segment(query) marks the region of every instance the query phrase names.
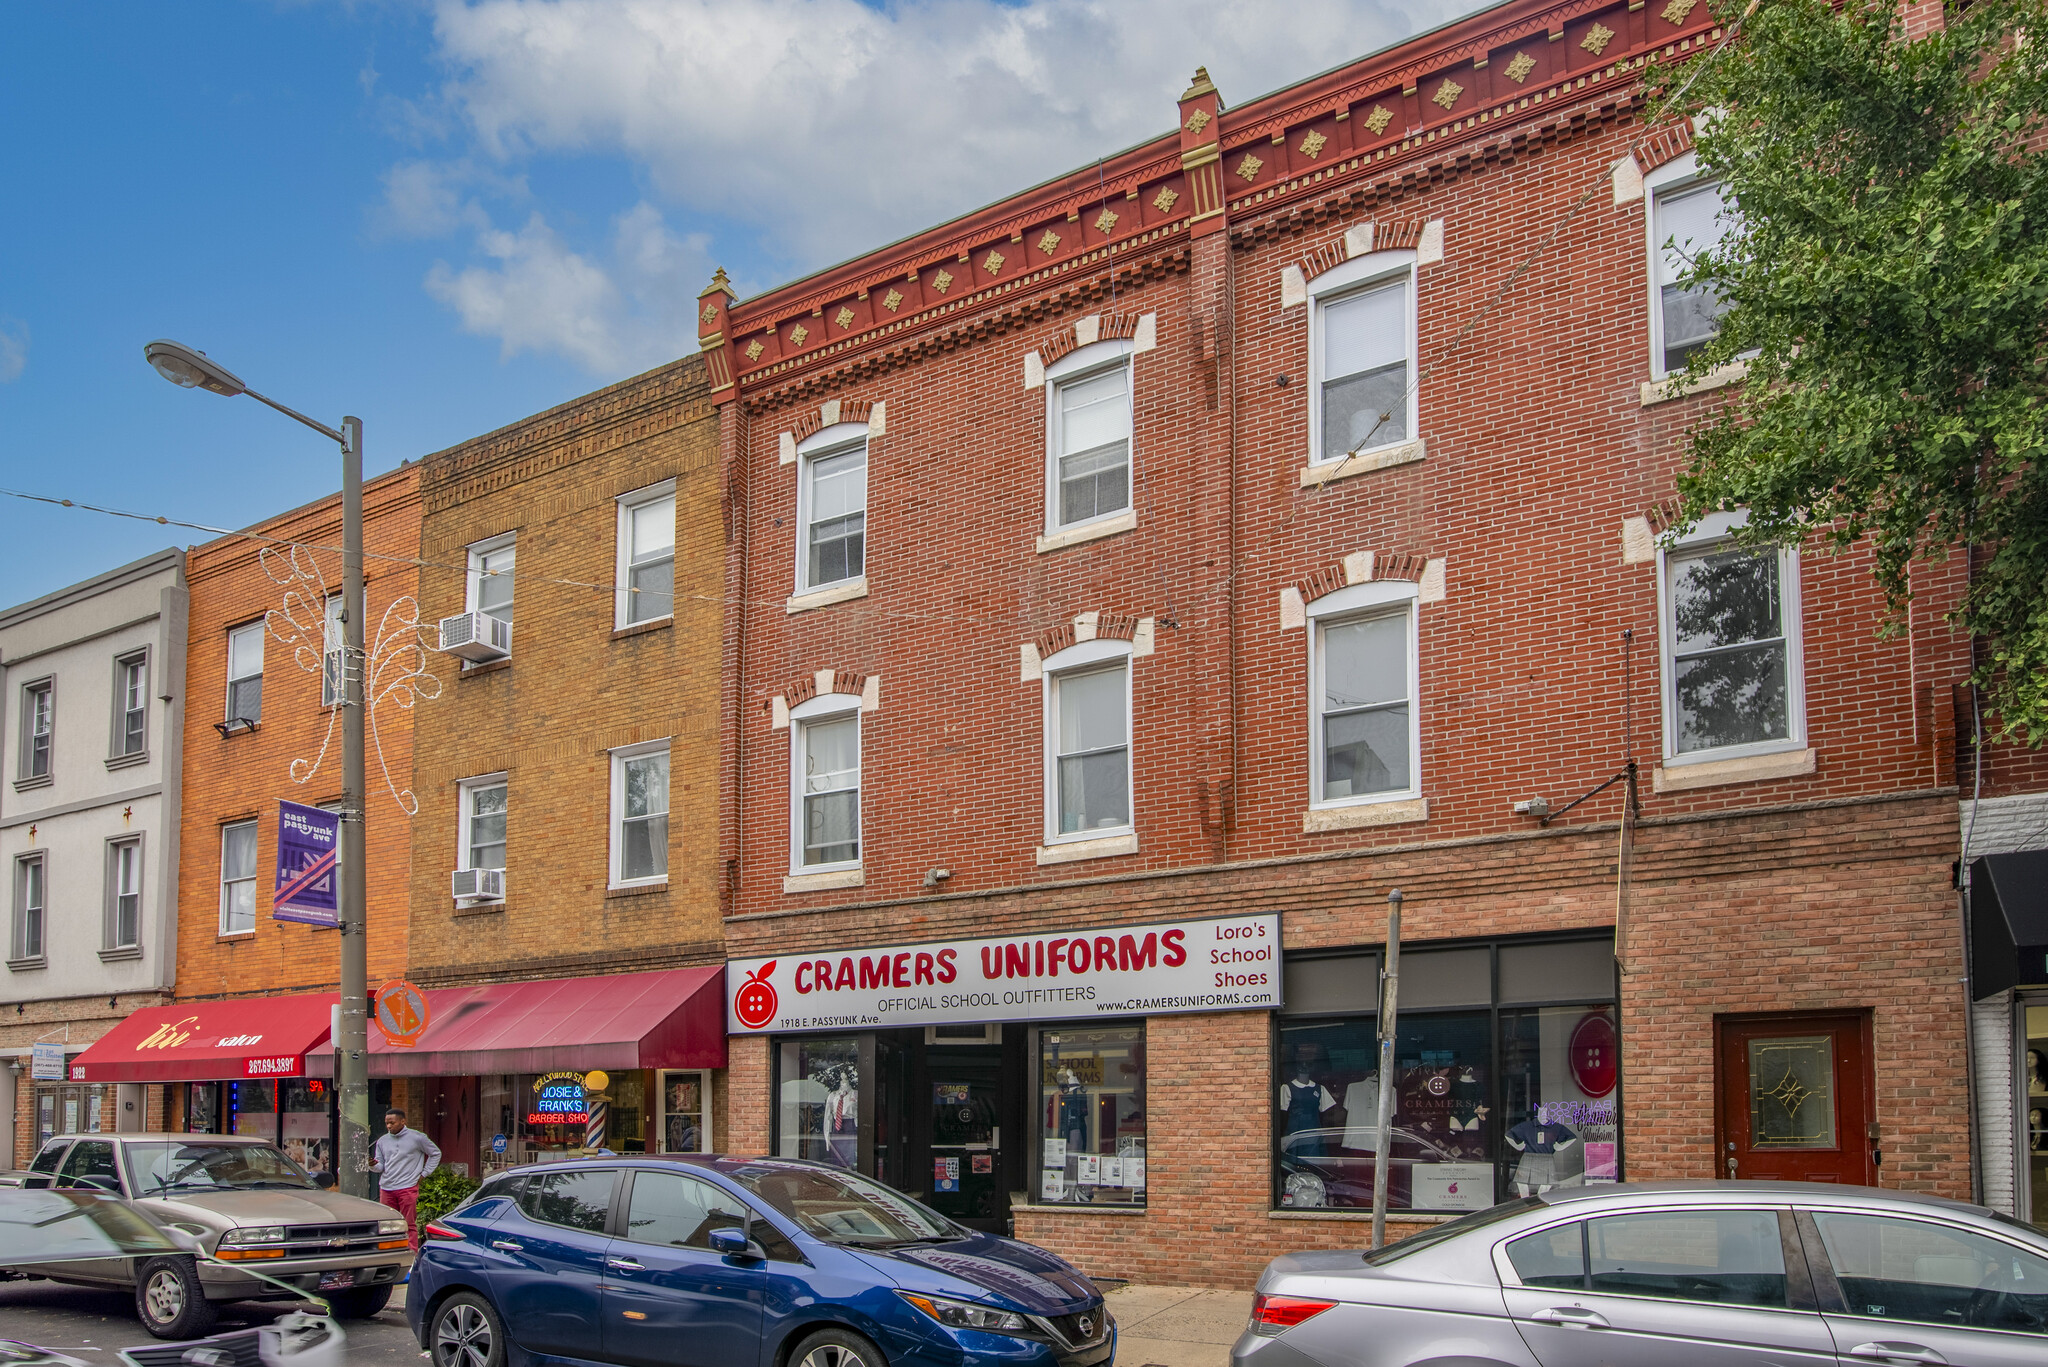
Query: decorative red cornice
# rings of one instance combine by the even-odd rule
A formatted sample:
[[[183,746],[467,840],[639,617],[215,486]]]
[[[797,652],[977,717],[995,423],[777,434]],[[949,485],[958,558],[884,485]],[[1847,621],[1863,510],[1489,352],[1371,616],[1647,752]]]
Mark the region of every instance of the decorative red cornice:
[[[1181,98],[1174,132],[750,300],[735,301],[717,284],[706,292],[699,328],[716,397],[782,385],[828,361],[835,366],[873,348],[894,348],[933,328],[949,331],[991,307],[1013,308],[1020,291],[1041,292],[1206,233],[1422,166],[1456,163],[1470,144],[1505,149],[1525,142],[1524,128],[1562,129],[1553,116],[1561,102],[1597,102],[1601,120],[1635,109],[1642,70],[1652,62],[1685,58],[1722,37],[1704,0],[1512,0],[1231,110],[1202,71]],[[1628,86],[1628,99],[1599,97]]]

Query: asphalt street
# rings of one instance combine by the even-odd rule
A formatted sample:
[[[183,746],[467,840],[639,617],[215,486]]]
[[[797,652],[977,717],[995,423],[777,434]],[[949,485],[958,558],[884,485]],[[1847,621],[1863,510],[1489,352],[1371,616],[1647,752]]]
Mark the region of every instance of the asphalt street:
[[[154,1342],[136,1319],[132,1295],[33,1280],[0,1282],[0,1339],[13,1339],[69,1352],[90,1361],[102,1353],[111,1364],[118,1350]],[[405,1323],[401,1298],[395,1296],[390,1306],[372,1320],[347,1322],[345,1351],[348,1363],[420,1363],[422,1356]],[[244,1302],[224,1305],[217,1331],[268,1323],[295,1307],[281,1302]]]

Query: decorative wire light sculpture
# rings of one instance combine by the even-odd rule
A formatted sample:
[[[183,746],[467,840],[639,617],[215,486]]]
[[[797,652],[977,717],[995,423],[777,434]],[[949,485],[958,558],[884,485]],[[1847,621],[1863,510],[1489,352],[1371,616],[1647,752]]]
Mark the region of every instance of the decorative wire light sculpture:
[[[362,672],[367,728],[387,790],[407,817],[416,815],[419,803],[413,790],[394,781],[381,742],[378,720],[384,702],[410,712],[417,700],[439,698],[442,683],[426,668],[431,647],[422,628],[417,599],[407,594],[387,605],[365,653],[368,661],[352,660],[338,623],[330,623],[326,608],[332,594],[311,547],[294,545],[287,548],[263,547],[259,553],[260,564],[271,581],[284,589],[282,604],[265,612],[267,632],[292,649],[294,661],[303,672],[320,676],[323,705],[328,705],[327,723],[318,752],[311,760],[296,757],[289,766],[293,783],[303,785],[318,773],[330,748],[351,668]]]

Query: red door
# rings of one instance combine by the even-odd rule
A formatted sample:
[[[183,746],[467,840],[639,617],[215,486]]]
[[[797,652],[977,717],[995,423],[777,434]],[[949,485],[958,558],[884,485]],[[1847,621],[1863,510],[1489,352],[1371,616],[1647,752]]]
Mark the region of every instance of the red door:
[[[442,1153],[444,1163],[458,1165],[468,1176],[475,1177],[479,1171],[477,1078],[472,1077],[443,1077],[428,1082],[426,1132]]]
[[[1717,1175],[1726,1178],[1788,1180],[1873,1185],[1879,1159],[1874,1113],[1868,1015],[1852,1013],[1725,1017],[1717,1020]]]

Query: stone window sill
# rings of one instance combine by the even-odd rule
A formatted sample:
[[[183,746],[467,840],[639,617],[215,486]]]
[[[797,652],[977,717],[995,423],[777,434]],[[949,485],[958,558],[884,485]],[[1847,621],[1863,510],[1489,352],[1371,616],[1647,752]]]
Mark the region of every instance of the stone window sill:
[[[255,931],[251,929],[246,931],[226,933],[216,933],[216,943],[228,944],[253,941],[255,937]]]
[[[1276,1209],[1267,1211],[1267,1218],[1279,1220],[1327,1220],[1369,1222],[1372,1217],[1371,1212],[1339,1209],[1304,1208],[1300,1209]],[[1416,1213],[1389,1211],[1386,1216],[1389,1224],[1438,1225],[1460,1217],[1455,1215]]]
[[[456,676],[460,679],[469,679],[509,669],[512,663],[512,658],[508,656],[502,659],[474,664],[465,663]],[[622,635],[639,634],[642,628],[628,628],[623,632],[614,632],[612,639],[617,639]],[[657,625],[667,625],[665,622]]]
[[[1417,439],[1360,453],[1340,461],[1313,464],[1299,470],[1299,485],[1304,488],[1321,485],[1372,471],[1424,460],[1426,455],[1426,439]]]
[[[1682,375],[1659,381],[1643,381],[1640,387],[1640,406],[1649,407],[1693,394],[1715,390],[1738,382],[1746,377],[1747,365],[1745,361],[1735,361],[1714,369],[1688,385]]]
[[[128,946],[119,948],[97,950],[99,959],[103,962],[108,963],[123,961],[138,961],[144,956],[140,946]]]
[[[1428,800],[1419,798],[1310,809],[1304,812],[1302,820],[1304,833],[1319,833],[1426,821],[1428,817]]]
[[[673,616],[633,625],[614,630],[610,639],[615,641],[658,631],[670,629],[673,625]],[[509,656],[506,661],[493,663],[509,663]]]
[[[660,881],[607,888],[605,895],[606,899],[613,899],[661,893],[667,893],[669,885],[666,879]]]
[[[783,881],[783,891],[787,894],[803,893],[836,889],[863,887],[865,883],[864,868],[855,868],[814,873],[786,875]]]
[[[845,582],[792,595],[785,602],[786,613],[792,615],[867,596],[869,591],[865,574]]]
[[[105,768],[109,771],[113,771],[147,764],[150,758],[149,752],[145,750],[135,753],[108,757],[105,761]]]
[[[47,959],[41,956],[6,960],[6,966],[10,971],[19,972],[41,970],[47,968]]]
[[[53,775],[45,775],[18,779],[13,782],[14,789],[19,793],[52,786],[54,782]]]
[[[1138,838],[1135,831],[1123,834],[1099,838],[1073,841],[1038,847],[1036,851],[1036,863],[1041,866],[1136,854],[1138,850]]]
[[[1766,754],[1686,764],[1666,764],[1653,771],[1653,791],[1657,794],[1808,775],[1816,770],[1816,752],[1811,746]]]
[[[1122,514],[1037,537],[1035,547],[1037,553],[1041,554],[1119,534],[1135,529],[1135,511],[1127,509]]]
[[[1137,1205],[1077,1203],[1012,1205],[1008,1208],[1012,1213],[1106,1215],[1117,1216],[1145,1216],[1148,1212],[1148,1206]]]

